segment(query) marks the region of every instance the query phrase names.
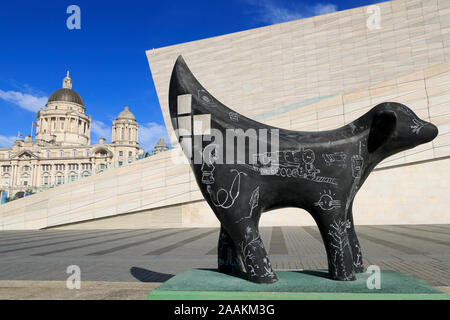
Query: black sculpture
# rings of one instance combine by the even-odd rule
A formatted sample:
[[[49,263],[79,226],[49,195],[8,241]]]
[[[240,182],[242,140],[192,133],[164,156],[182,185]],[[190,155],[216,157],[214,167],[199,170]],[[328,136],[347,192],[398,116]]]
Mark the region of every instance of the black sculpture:
[[[170,82],[169,97],[169,107],[173,126],[185,154],[189,160],[201,192],[221,223],[218,250],[218,268],[220,272],[238,275],[244,273],[249,281],[260,283],[271,283],[277,281],[258,231],[258,222],[262,212],[285,207],[297,207],[308,211],[317,223],[326,248],[329,276],[336,280],[355,280],[355,273],[363,272],[362,253],[354,228],[352,206],[355,195],[370,173],[378,163],[387,157],[399,152],[433,140],[438,134],[437,127],[420,119],[407,106],[392,102],[381,103],[353,122],[338,129],[320,132],[298,132],[273,127],[254,121],[235,112],[218,101],[201,86],[180,56],[175,63]]]

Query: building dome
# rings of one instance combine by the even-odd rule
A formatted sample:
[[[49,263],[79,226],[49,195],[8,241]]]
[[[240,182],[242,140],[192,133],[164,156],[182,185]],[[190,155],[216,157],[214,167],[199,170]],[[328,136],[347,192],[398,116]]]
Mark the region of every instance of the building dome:
[[[156,143],[155,147],[160,147],[167,148],[168,146],[166,142],[165,142],[163,138],[160,138],[158,142]]]
[[[122,120],[127,119],[132,120],[136,120],[134,114],[130,112],[128,107],[124,107],[123,111],[120,112],[116,120]]]
[[[82,99],[80,95],[72,89],[72,80],[69,76],[69,71],[67,71],[67,75],[66,76],[63,80],[63,88],[59,89],[52,93],[48,100],[48,102],[70,102],[79,104],[83,106],[84,106],[83,100]]]
[[[161,138],[160,139],[156,144],[154,148],[152,153],[155,154],[166,151],[169,149],[167,143],[163,140],[165,139]]]
[[[59,101],[76,103],[84,106],[84,104],[81,97],[78,93],[71,89],[65,88],[61,88],[52,93],[48,100],[48,102],[55,102],[53,101],[61,102]]]

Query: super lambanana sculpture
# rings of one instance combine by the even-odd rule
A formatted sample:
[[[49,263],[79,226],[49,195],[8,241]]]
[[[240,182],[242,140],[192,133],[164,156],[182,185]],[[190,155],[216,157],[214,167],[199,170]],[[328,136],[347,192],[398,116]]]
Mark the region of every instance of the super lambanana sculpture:
[[[434,125],[420,119],[407,106],[392,102],[381,103],[356,120],[338,129],[320,132],[301,132],[272,127],[255,121],[235,112],[218,101],[201,86],[180,56],[175,63],[170,81],[169,106],[173,126],[185,154],[189,160],[201,192],[221,223],[218,250],[218,268],[220,272],[245,275],[250,281],[260,283],[271,283],[277,280],[258,230],[258,223],[262,212],[285,207],[297,207],[308,211],[317,223],[326,249],[330,278],[337,280],[355,280],[355,273],[363,272],[362,253],[354,228],[352,206],[356,194],[375,166],[388,156],[433,140],[439,132]]]

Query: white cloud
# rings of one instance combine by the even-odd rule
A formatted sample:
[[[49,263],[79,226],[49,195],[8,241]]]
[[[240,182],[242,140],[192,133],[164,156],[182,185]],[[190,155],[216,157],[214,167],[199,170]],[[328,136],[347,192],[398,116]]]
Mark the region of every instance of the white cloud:
[[[266,22],[273,24],[278,23],[299,19],[303,17],[301,13],[296,10],[289,9],[277,6],[275,3],[269,0],[265,0],[261,1],[251,2],[259,6],[260,6],[262,10],[261,15],[261,19]]]
[[[97,139],[91,142],[93,143],[93,144],[98,142],[98,139],[102,137],[110,141],[111,137],[112,126],[111,125],[107,125],[101,121],[97,120],[93,120],[91,123],[91,132],[95,135]]]
[[[150,122],[139,125],[139,141],[140,147],[147,151],[151,152],[158,141],[162,138],[168,143],[169,139],[168,138],[167,131],[164,125],[161,125],[154,122]]]
[[[6,136],[0,135],[0,147],[4,148],[7,147],[11,147],[14,142],[17,138],[16,136]]]
[[[284,22],[303,18],[316,15],[320,15],[337,11],[337,6],[331,3],[318,3],[312,6],[308,5],[299,6],[288,8],[280,6],[275,0],[247,0],[248,3],[252,5],[260,8],[260,16],[258,17],[261,21],[272,24]]]
[[[330,3],[326,4],[320,4],[320,3],[315,5],[313,10],[315,15],[321,15],[337,11],[337,6],[335,5]]]
[[[45,96],[39,97],[28,93],[24,93],[16,91],[4,91],[0,89],[0,99],[7,101],[16,105],[28,111],[37,112],[39,108],[45,105],[49,98]]]

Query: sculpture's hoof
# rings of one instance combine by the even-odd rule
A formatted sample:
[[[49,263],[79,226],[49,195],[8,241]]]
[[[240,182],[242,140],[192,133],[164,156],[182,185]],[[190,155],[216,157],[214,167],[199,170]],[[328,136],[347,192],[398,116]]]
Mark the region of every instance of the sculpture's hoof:
[[[278,281],[278,279],[276,275],[272,276],[274,277],[252,277],[248,279],[249,281],[260,284],[269,284],[274,283]]]
[[[354,264],[354,272],[357,273],[364,273],[365,271],[364,265],[355,266]]]
[[[356,279],[356,275],[353,273],[349,275],[343,275],[333,276],[329,277],[333,280],[342,281],[355,281]]]
[[[231,275],[240,274],[244,273],[240,270],[239,266],[233,265],[222,265],[218,267],[218,272]]]

